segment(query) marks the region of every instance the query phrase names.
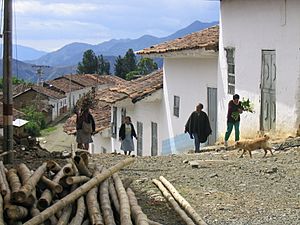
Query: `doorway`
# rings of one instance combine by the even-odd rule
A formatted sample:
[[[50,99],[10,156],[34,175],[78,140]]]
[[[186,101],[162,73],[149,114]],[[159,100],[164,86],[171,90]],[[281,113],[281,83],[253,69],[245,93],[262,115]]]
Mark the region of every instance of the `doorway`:
[[[276,54],[275,50],[262,50],[262,64],[261,87],[261,104],[260,127],[260,131],[268,131],[276,129]]]

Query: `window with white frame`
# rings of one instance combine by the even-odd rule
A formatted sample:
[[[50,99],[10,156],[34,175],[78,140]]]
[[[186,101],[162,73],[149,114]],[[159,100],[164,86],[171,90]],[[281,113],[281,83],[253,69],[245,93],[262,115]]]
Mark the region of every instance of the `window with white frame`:
[[[180,102],[180,97],[178,96],[174,96],[174,100],[173,113],[174,116],[179,117]]]
[[[228,94],[235,94],[235,61],[234,57],[235,53],[235,49],[233,48],[225,48],[226,53],[227,67],[227,72],[228,90]]]

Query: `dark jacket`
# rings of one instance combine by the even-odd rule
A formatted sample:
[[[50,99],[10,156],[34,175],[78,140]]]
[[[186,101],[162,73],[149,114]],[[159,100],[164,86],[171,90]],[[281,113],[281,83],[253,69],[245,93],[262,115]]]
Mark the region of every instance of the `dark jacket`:
[[[191,138],[193,138],[192,135],[197,133],[201,143],[205,143],[207,140],[207,138],[212,132],[210,124],[208,117],[206,113],[202,111],[200,112],[194,111],[190,116],[185,126],[185,132],[187,132],[190,134]]]
[[[238,105],[237,105],[232,101],[234,100],[230,100],[228,104],[228,105],[227,122],[236,123],[234,122],[240,121],[240,114],[239,109],[242,110],[243,110],[243,108],[240,101]]]
[[[82,129],[83,120],[84,121],[88,123],[91,123],[92,125],[92,132],[95,132],[95,122],[93,117],[89,112],[88,114],[84,115],[86,114],[77,115],[76,124],[76,130],[78,130]]]
[[[123,123],[120,128],[119,131],[119,138],[121,138],[121,140],[124,140],[126,135],[125,134],[125,123]],[[131,127],[131,135],[132,139],[134,137],[136,138],[137,137],[136,134],[134,127],[132,123],[130,123]]]

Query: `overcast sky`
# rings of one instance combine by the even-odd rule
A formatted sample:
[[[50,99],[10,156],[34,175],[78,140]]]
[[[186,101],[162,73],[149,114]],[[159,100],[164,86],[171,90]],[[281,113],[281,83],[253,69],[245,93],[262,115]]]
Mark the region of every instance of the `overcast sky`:
[[[219,0],[59,0],[14,0],[14,18],[16,22],[13,29],[14,34],[14,43],[34,48],[39,50],[52,51],[60,48],[67,44],[74,42],[80,42],[92,44],[97,44],[113,38],[117,39],[126,38],[137,38],[145,34],[149,34],[159,37],[164,37],[190,24],[196,20],[203,22],[219,21]]]

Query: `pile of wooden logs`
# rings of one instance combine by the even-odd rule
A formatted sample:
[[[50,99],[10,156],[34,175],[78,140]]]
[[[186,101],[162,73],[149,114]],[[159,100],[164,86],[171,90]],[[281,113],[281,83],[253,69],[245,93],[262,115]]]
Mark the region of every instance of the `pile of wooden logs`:
[[[0,225],[76,225],[109,225],[120,224],[128,225],[132,224],[145,225],[150,224],[154,225],[159,223],[149,220],[137,203],[134,192],[128,187],[124,187],[123,183],[117,173],[122,168],[134,162],[134,158],[128,158],[107,169],[102,166],[94,166],[94,168],[89,168],[87,155],[84,153],[76,156],[62,167],[54,161],[49,161],[44,163],[34,171],[30,171],[28,167],[22,163],[13,168],[9,169],[5,168],[2,161],[0,161]]]
[[[162,176],[160,176],[159,179],[160,180],[154,179],[152,181],[160,190],[165,198],[174,209],[176,212],[180,217],[185,224],[190,225],[207,225],[205,221],[201,218],[193,208],[180,194],[170,182]]]

